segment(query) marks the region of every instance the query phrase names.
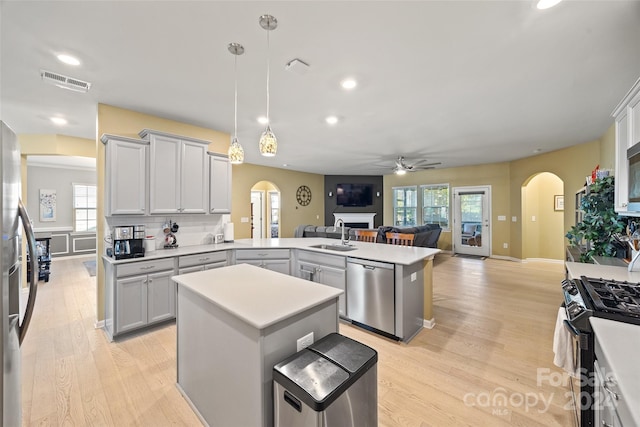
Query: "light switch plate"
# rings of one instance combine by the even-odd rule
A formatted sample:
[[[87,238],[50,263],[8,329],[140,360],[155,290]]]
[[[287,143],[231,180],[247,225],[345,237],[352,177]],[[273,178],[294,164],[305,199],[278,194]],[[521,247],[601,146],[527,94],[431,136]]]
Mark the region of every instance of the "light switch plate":
[[[506,216],[504,215],[499,215],[498,217],[498,221],[506,221]]]
[[[241,217],[241,223],[247,223],[249,222],[249,218],[247,217]]]

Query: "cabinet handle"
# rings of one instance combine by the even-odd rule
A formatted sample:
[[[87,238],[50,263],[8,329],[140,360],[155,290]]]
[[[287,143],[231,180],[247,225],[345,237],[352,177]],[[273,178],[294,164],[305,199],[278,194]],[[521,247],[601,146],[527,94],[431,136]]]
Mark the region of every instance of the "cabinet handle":
[[[210,259],[206,258],[200,258],[199,261],[204,261],[202,262],[207,261]]]
[[[610,424],[606,423],[606,421],[604,420],[602,420],[602,426],[605,427],[614,427]]]
[[[262,256],[263,257],[268,255],[268,253],[259,253],[258,256]]]
[[[615,400],[619,400],[619,394],[610,389],[608,383],[612,382],[615,383],[615,382],[612,377],[608,377],[604,382],[603,388],[610,394],[612,395],[612,396]]]
[[[153,265],[149,266],[143,267],[140,267],[141,270],[147,270],[155,268],[155,266]]]

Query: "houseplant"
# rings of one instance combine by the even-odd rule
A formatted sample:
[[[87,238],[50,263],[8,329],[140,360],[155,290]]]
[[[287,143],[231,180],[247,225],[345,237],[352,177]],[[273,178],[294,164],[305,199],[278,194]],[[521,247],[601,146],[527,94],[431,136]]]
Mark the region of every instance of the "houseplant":
[[[566,236],[571,244],[581,249],[580,262],[591,262],[591,256],[615,256],[617,251],[616,240],[613,234],[625,232],[628,219],[617,214],[614,207],[614,176],[608,176],[596,179],[588,188],[586,194],[582,199],[580,209],[584,212],[582,221],[571,227]]]

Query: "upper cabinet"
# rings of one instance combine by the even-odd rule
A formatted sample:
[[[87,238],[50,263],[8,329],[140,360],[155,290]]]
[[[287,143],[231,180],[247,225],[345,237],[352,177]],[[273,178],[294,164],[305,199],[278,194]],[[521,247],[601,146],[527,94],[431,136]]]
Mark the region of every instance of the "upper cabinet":
[[[209,153],[210,182],[209,185],[210,190],[209,205],[209,213],[231,213],[231,189],[232,167],[229,161],[228,156],[219,154]]]
[[[150,180],[149,191],[149,213],[154,214],[199,213],[207,213],[208,205],[209,159],[207,153],[208,141],[174,135],[152,130],[145,129],[138,134],[143,138],[149,141],[149,176]]]
[[[105,187],[105,216],[120,215],[145,215],[146,209],[147,158],[148,141],[117,136],[108,134],[103,134],[101,140],[105,145],[106,166]]]
[[[631,215],[640,215],[640,212],[633,212],[629,210],[629,165],[627,155],[627,149],[640,142],[640,78],[621,101],[612,114],[615,120],[616,141],[615,148],[615,206],[616,212]]]

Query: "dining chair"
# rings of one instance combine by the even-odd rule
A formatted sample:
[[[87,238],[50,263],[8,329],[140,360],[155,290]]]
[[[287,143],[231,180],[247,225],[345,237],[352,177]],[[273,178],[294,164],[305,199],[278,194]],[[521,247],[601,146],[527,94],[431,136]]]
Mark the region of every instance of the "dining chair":
[[[355,235],[355,241],[371,242],[375,243],[377,238],[378,233],[377,230],[360,230],[356,229],[355,231],[354,229]]]
[[[415,234],[398,233],[390,232],[386,232],[386,239],[388,244],[400,245],[405,246],[413,246],[415,237]]]

